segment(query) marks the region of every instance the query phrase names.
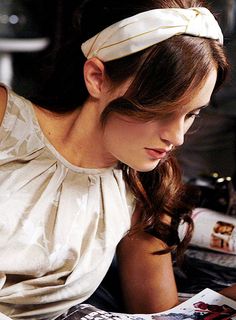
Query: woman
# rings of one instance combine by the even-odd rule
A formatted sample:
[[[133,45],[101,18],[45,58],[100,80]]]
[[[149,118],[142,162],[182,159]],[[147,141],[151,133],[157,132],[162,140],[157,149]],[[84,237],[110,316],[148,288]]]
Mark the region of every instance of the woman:
[[[78,30],[72,43],[65,47],[55,61],[55,70],[39,99],[26,100],[1,86],[0,169],[0,195],[1,233],[0,266],[1,274],[0,311],[13,319],[54,319],[87,299],[99,285],[106,273],[118,246],[117,252],[124,302],[128,312],[158,312],[169,308],[178,303],[176,287],[172,270],[171,251],[177,247],[177,257],[188,242],[192,230],[191,207],[181,182],[181,176],[171,151],[182,144],[186,133],[201,110],[209,104],[213,92],[222,84],[227,72],[227,63],[223,50],[222,34],[217,22],[201,1],[167,0],[103,1],[90,0],[83,3],[76,15]],[[180,242],[178,235],[179,222],[186,222],[189,226],[185,238]]]

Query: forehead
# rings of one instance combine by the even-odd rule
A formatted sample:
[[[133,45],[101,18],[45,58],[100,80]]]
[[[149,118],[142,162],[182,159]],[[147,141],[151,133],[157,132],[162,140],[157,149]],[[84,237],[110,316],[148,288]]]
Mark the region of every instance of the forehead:
[[[208,104],[210,100],[216,83],[217,77],[217,71],[214,67],[209,73],[202,81],[196,89],[194,88],[189,92],[187,101],[183,106],[182,104],[183,108],[195,109],[199,108]]]

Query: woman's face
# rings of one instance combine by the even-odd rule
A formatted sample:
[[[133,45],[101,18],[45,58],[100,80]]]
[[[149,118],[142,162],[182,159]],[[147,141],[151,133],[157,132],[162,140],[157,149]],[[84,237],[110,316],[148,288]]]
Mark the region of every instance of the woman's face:
[[[217,72],[214,68],[203,82],[201,88],[196,92],[192,93],[191,99],[189,99],[189,103],[181,105],[178,111],[167,117],[146,122],[137,121],[129,117],[117,114],[112,114],[109,118],[105,126],[104,133],[104,145],[108,158],[115,161],[119,160],[135,170],[143,172],[153,170],[158,164],[167,154],[173,147],[182,145],[184,141],[184,136],[192,124],[202,108],[209,104],[210,99],[216,82]]]

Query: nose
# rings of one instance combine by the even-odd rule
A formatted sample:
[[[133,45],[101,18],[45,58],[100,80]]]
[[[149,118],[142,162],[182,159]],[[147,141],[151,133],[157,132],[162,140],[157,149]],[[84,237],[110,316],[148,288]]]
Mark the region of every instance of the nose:
[[[178,146],[182,145],[184,143],[185,127],[185,123],[184,119],[172,119],[172,120],[165,124],[161,129],[161,134],[160,136],[162,141],[163,141],[169,145]]]

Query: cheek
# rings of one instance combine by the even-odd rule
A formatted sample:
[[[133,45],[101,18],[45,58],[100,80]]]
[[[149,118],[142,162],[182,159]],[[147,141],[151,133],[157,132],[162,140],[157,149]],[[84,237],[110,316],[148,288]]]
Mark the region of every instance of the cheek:
[[[127,123],[120,123],[117,121],[115,121],[108,124],[104,131],[104,135],[105,141],[108,146],[111,146],[122,147],[123,145],[135,143],[135,138],[138,139],[138,133],[137,131],[132,129]]]
[[[104,140],[105,146],[109,152],[130,152],[139,150],[142,148],[152,144],[154,137],[156,138],[157,134],[156,123],[151,123],[136,121],[128,117],[117,115],[112,115],[108,120],[105,126],[104,131]]]
[[[118,115],[112,115],[106,124],[104,132],[107,139],[111,139],[111,138],[115,139],[116,142],[123,142],[123,140],[127,140],[138,139],[141,131],[141,125],[131,120],[127,117]]]
[[[195,120],[195,118],[190,118],[186,121],[185,126],[184,134],[185,133],[187,133],[189,129],[190,129],[193,124]]]

